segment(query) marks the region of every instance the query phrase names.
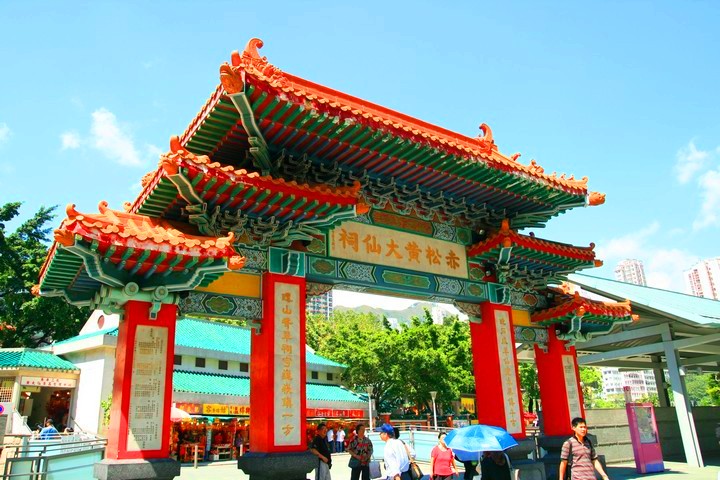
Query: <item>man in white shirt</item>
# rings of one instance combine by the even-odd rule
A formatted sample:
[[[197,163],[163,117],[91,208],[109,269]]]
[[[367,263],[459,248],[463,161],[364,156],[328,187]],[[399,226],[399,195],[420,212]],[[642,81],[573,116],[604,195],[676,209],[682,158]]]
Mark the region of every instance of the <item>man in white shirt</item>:
[[[340,453],[344,452],[344,446],[345,436],[346,436],[344,428],[340,427],[338,427],[338,429],[335,435],[336,441],[336,453]]]
[[[329,428],[327,432],[327,441],[330,448],[330,453],[335,453],[335,433],[333,428]]]
[[[409,473],[410,461],[406,447],[404,443],[394,437],[394,430],[391,424],[384,424],[374,430],[380,433],[380,438],[385,442],[384,453],[385,470],[388,480],[412,480]]]

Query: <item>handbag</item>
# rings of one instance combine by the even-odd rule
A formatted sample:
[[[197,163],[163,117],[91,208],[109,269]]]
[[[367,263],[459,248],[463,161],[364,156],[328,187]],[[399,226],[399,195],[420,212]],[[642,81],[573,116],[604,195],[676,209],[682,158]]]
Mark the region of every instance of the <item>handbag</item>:
[[[370,478],[374,480],[382,478],[382,475],[380,466],[380,462],[376,460],[372,460],[368,463],[370,474]]]
[[[409,471],[410,475],[413,480],[418,480],[422,479],[423,475],[424,475],[417,463],[413,461],[410,462],[410,467]]]
[[[348,465],[349,468],[358,468],[362,466],[360,460],[355,457],[350,457]]]
[[[417,463],[411,458],[410,452],[406,444],[403,441],[408,457],[410,466],[409,471],[412,480],[421,480],[424,475]]]

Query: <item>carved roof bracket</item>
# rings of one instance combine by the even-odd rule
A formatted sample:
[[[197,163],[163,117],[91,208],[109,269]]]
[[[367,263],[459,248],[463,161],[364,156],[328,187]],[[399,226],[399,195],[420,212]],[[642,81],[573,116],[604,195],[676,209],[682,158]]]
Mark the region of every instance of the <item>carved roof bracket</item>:
[[[265,139],[262,132],[256,122],[252,107],[245,92],[239,92],[228,95],[240,114],[241,122],[248,136],[248,140],[251,146],[249,150],[254,160],[254,166],[260,171],[263,176],[277,174],[278,165],[271,160],[268,144]]]

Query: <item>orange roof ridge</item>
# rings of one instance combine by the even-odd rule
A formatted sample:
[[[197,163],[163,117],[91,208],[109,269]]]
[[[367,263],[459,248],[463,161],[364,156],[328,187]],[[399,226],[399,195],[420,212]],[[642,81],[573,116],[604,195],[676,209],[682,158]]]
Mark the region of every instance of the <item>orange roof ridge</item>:
[[[638,319],[637,315],[632,314],[631,304],[629,300],[622,302],[607,302],[591,300],[582,296],[577,291],[573,294],[567,294],[563,288],[557,288],[549,287],[548,290],[555,292],[560,302],[556,306],[543,310],[537,312],[532,315],[532,322],[542,322],[559,316],[563,316],[573,312],[578,316],[582,316],[586,314],[613,316],[619,318],[630,315],[634,322]]]
[[[539,247],[545,251],[553,250],[582,257],[588,260],[594,260],[595,254],[594,249],[596,244],[590,243],[589,247],[581,247],[570,244],[541,239],[532,234],[526,235],[521,234],[516,231],[511,229],[508,219],[504,219],[499,230],[489,236],[484,240],[472,245],[468,250],[468,255],[472,256],[474,251],[478,250],[482,251],[488,248],[492,248],[502,243],[504,247],[508,248],[514,245],[521,245],[526,246],[531,245]],[[602,262],[596,259],[596,266],[601,266]],[[597,265],[598,261],[601,265]]]
[[[214,170],[227,178],[244,183],[265,183],[278,186],[285,186],[310,193],[317,193],[330,196],[357,199],[361,189],[360,181],[355,181],[352,186],[330,187],[323,184],[314,186],[269,176],[262,176],[257,172],[249,172],[244,169],[236,169],[230,165],[223,166],[220,162],[213,162],[208,155],[196,155],[189,151],[182,148],[178,137],[174,135],[171,139],[171,151],[161,156],[159,163],[160,168],[168,175],[178,174],[178,169],[183,162],[191,163],[199,167],[205,167]],[[154,178],[154,174],[148,177],[148,182]]]
[[[94,240],[116,245],[137,247],[189,255],[229,259],[237,255],[233,246],[234,236],[232,232],[223,237],[211,237],[185,233],[172,222],[142,215],[108,209],[107,202],[103,201],[99,204],[99,214],[85,214],[78,212],[73,204],[66,206],[67,217],[54,232],[55,242],[65,246],[75,245],[75,235],[80,235],[89,240]],[[239,264],[235,259],[234,264]]]
[[[572,176],[567,177],[563,174],[558,177],[555,173],[548,175],[534,160],[528,165],[517,163],[518,153],[508,156],[500,153],[495,143],[490,127],[484,123],[479,126],[483,134],[475,138],[467,136],[333,89],[285,72],[268,62],[267,57],[261,56],[257,50],[263,46],[262,40],[253,37],[248,42],[243,52],[234,51],[231,55],[231,64],[225,63],[220,67],[220,82],[226,93],[233,94],[242,91],[247,74],[277,90],[296,96],[299,103],[304,103],[310,108],[324,109],[328,107],[334,110],[336,115],[374,122],[377,126],[391,129],[432,142],[437,146],[452,149],[460,153],[481,157],[506,169],[526,174],[558,186],[587,193],[587,177],[577,180]],[[184,143],[210,108],[221,96],[217,89],[183,135]]]

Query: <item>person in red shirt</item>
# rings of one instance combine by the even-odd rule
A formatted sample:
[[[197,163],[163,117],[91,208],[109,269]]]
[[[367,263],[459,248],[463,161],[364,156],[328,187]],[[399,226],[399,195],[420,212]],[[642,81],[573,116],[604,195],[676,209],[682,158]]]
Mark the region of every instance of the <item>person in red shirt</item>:
[[[451,449],[446,445],[444,440],[446,435],[446,432],[440,432],[438,436],[438,445],[433,448],[430,461],[431,477],[432,480],[448,480],[455,476],[460,476],[454,462],[454,455]]]

